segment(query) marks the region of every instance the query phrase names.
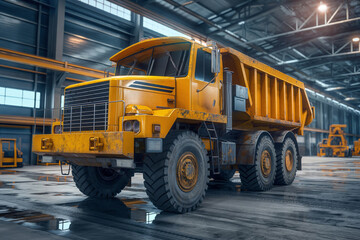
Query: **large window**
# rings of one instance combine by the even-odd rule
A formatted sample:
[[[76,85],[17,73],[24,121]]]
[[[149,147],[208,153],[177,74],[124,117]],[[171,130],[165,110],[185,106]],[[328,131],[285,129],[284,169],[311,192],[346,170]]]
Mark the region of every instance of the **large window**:
[[[23,90],[11,88],[0,87],[0,104],[8,105],[13,106],[27,107],[32,108],[34,107],[35,99],[35,94],[33,91]],[[36,91],[36,108],[40,108],[40,93]]]
[[[195,75],[195,79],[207,82],[209,82],[214,78],[214,74],[211,71],[211,54],[200,49],[198,49],[197,54],[196,66]]]
[[[142,51],[120,60],[118,62],[116,73],[116,75],[139,75],[162,76],[170,76],[177,77],[186,76],[188,72],[189,59],[191,43],[179,43],[177,44],[171,44],[158,46],[146,49]]]
[[[186,37],[190,38],[188,36],[181,33],[164,25],[152,20],[148,18],[144,17],[143,19],[143,23],[144,27],[159,33],[165,36],[177,36]]]
[[[129,21],[131,20],[131,11],[108,1],[106,0],[78,0],[100,9],[112,14],[120,17],[125,19]]]

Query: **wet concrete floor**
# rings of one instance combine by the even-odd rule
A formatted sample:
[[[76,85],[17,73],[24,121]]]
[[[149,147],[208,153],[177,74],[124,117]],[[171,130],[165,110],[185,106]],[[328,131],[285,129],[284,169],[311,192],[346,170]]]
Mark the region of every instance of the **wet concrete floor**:
[[[132,186],[124,189],[116,198],[107,200],[90,199],[81,194],[75,186],[71,176],[61,176],[59,166],[31,166],[20,169],[0,169],[0,239],[20,239],[24,238],[43,239],[55,238],[84,239],[224,239],[360,239],[360,158],[329,158],[303,157],[303,171],[298,172],[298,176],[292,185],[277,187],[267,192],[252,192],[242,191],[238,173],[230,183],[211,183],[205,200],[200,208],[193,212],[181,215],[162,212],[155,208],[146,195],[141,174],[136,174],[132,181]]]

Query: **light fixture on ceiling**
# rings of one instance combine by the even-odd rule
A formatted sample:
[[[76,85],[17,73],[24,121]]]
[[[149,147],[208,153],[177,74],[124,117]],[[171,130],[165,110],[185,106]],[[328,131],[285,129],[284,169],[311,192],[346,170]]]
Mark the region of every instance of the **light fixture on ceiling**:
[[[360,38],[358,37],[353,37],[352,41],[355,42],[359,42],[360,40]]]
[[[348,97],[343,100],[348,101],[358,100],[360,98],[354,97]]]
[[[350,84],[350,86],[355,86],[360,85],[360,82],[358,82]]]
[[[332,87],[325,89],[325,91],[333,91],[345,89],[345,87]]]
[[[318,10],[321,12],[326,12],[328,7],[327,5],[322,2],[321,1],[318,7]]]

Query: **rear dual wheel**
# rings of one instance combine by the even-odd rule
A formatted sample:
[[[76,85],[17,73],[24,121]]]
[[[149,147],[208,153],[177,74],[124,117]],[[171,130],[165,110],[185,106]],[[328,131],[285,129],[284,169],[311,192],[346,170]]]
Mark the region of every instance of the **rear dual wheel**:
[[[271,189],[274,183],[276,170],[276,157],[274,144],[272,140],[269,136],[263,136],[259,141],[256,147],[255,154],[254,165],[242,165],[239,167],[241,182],[243,187],[248,190],[255,191],[263,191]]]
[[[291,184],[294,180],[296,175],[298,160],[298,154],[297,150],[296,145],[293,139],[289,138],[286,138],[282,144],[278,146],[277,151],[277,163],[275,183],[277,185],[287,185]]]

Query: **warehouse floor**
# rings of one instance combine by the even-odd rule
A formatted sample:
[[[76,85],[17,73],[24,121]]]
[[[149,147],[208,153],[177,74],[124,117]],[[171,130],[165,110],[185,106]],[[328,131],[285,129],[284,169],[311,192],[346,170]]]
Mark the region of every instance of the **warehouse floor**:
[[[133,239],[214,239],[259,239],[357,239],[360,234],[360,158],[329,158],[303,157],[303,171],[299,172],[295,181],[291,186],[277,187],[267,192],[250,192],[242,191],[238,175],[234,177],[232,183],[211,183],[206,199],[197,211],[181,215],[161,212],[154,207],[148,199],[142,181],[142,174],[137,174],[133,180],[132,187],[127,187],[117,198],[108,200],[94,200],[86,198],[76,189],[71,176],[60,176],[59,166],[33,166],[20,169],[0,169],[0,239],[20,239],[24,238],[43,239],[61,239],[65,238],[78,239],[103,239],[110,238]]]

